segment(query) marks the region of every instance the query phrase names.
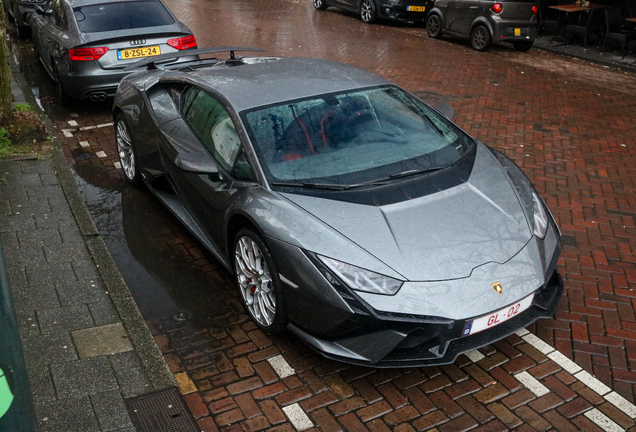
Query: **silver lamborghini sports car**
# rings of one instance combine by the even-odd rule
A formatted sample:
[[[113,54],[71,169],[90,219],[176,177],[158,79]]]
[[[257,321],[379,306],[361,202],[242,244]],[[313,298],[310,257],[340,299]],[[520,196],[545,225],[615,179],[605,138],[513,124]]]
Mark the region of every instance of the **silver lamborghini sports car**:
[[[391,82],[363,70],[331,62],[306,58],[236,57],[236,52],[250,49],[223,47],[190,51],[188,55],[230,51],[228,60],[202,59],[163,67],[160,62],[174,60],[174,54],[155,56],[135,64],[140,71],[124,78],[117,92],[113,110],[118,149],[125,177],[132,183],[144,183],[235,276],[246,309],[259,327],[270,334],[286,329],[327,357],[355,364],[385,367],[451,363],[460,354],[500,339],[542,317],[553,315],[564,287],[556,266],[560,250],[560,233],[551,214],[523,172],[509,158],[469,136],[442,114]]]

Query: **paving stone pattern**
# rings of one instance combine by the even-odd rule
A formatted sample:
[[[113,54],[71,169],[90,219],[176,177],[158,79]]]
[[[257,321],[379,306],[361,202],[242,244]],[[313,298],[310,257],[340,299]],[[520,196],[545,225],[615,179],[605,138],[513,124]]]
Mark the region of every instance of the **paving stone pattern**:
[[[469,133],[513,158],[534,182],[562,228],[564,249],[559,265],[567,289],[555,318],[533,324],[528,330],[557,351],[549,357],[516,334],[443,367],[380,370],[349,366],[320,358],[287,333],[270,338],[256,328],[244,313],[230,275],[155,202],[153,209],[164,225],[147,239],[152,247],[171,258],[182,273],[199,274],[210,285],[183,289],[181,296],[194,295],[202,304],[187,304],[193,319],[178,323],[170,316],[148,317],[149,325],[200,427],[206,431],[295,430],[289,412],[304,412],[318,431],[502,430],[635,430],[631,408],[612,394],[634,403],[636,335],[635,179],[633,158],[636,153],[636,77],[533,49],[527,54],[496,46],[489,53],[475,53],[462,40],[428,40],[423,28],[400,25],[365,25],[354,16],[333,10],[316,12],[309,1],[280,0],[218,1],[166,2],[195,33],[200,46],[237,45],[267,48],[267,55],[310,56],[345,62],[375,72],[421,95],[441,95],[457,112],[455,121]],[[118,169],[113,127],[103,126],[112,120],[106,111],[77,107],[55,121],[66,156],[77,170],[95,170],[103,184],[124,184]],[[42,333],[57,337],[86,324],[92,309],[80,303],[71,319],[44,309]],[[42,284],[42,295],[53,298],[54,292],[40,271],[13,276],[20,284],[31,278]],[[7,243],[42,241],[42,255],[49,244],[61,241],[54,232],[42,232],[38,238],[8,238]],[[280,355],[296,371],[281,379],[268,359]],[[73,264],[57,265],[51,279],[64,280],[77,272]],[[569,358],[600,381],[591,381],[568,365]],[[40,252],[22,251],[25,262],[41,260]],[[45,203],[35,200],[29,207],[40,211]],[[206,289],[214,291],[214,299],[202,297]],[[32,175],[23,181],[38,181]],[[64,389],[75,396],[75,388]],[[75,407],[63,405],[69,413]]]
[[[18,319],[40,432],[83,432],[108,431],[135,432],[124,406],[123,399],[153,389],[130,343],[122,327],[119,316],[103,287],[103,283],[69,207],[50,160],[29,161],[0,161],[0,235],[9,282]],[[98,352],[91,351],[91,339],[82,338],[84,332],[102,334]],[[120,331],[106,335],[113,328]]]

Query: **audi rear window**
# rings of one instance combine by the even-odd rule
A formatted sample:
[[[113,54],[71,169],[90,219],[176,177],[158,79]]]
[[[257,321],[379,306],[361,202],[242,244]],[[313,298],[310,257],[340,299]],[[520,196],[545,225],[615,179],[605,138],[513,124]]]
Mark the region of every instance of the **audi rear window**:
[[[101,4],[77,7],[73,8],[75,17],[81,32],[89,33],[132,29],[161,26],[173,24],[174,20],[163,4],[156,1],[137,1],[133,2],[124,2]]]

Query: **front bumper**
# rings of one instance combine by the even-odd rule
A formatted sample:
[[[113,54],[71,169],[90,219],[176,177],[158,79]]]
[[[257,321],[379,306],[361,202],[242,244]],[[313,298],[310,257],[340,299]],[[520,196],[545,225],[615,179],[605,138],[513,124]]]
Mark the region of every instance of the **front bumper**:
[[[473,350],[501,339],[530,324],[538,319],[551,317],[555,312],[564,289],[563,280],[555,269],[548,281],[536,291],[532,305],[525,311],[499,325],[467,337],[462,337],[462,333],[467,320],[429,319],[422,317],[378,312],[359,303],[356,308],[364,307],[371,314],[367,317],[357,316],[357,324],[367,330],[361,335],[350,335],[344,338],[327,340],[315,337],[292,324],[287,327],[310,346],[326,357],[348,363],[376,367],[408,367],[445,364],[453,363],[460,354]]]
[[[407,22],[425,22],[428,13],[432,7],[432,2],[423,2],[420,0],[415,0],[413,1],[402,1],[397,4],[383,4],[380,6],[378,11],[380,16],[385,19]]]

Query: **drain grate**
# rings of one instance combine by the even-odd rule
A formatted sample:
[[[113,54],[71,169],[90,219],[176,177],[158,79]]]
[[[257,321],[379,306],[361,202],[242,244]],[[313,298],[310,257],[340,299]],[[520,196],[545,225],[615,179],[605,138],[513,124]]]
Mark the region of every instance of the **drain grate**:
[[[200,430],[176,387],[169,388],[125,399],[125,404],[137,431],[138,432],[200,432]]]

